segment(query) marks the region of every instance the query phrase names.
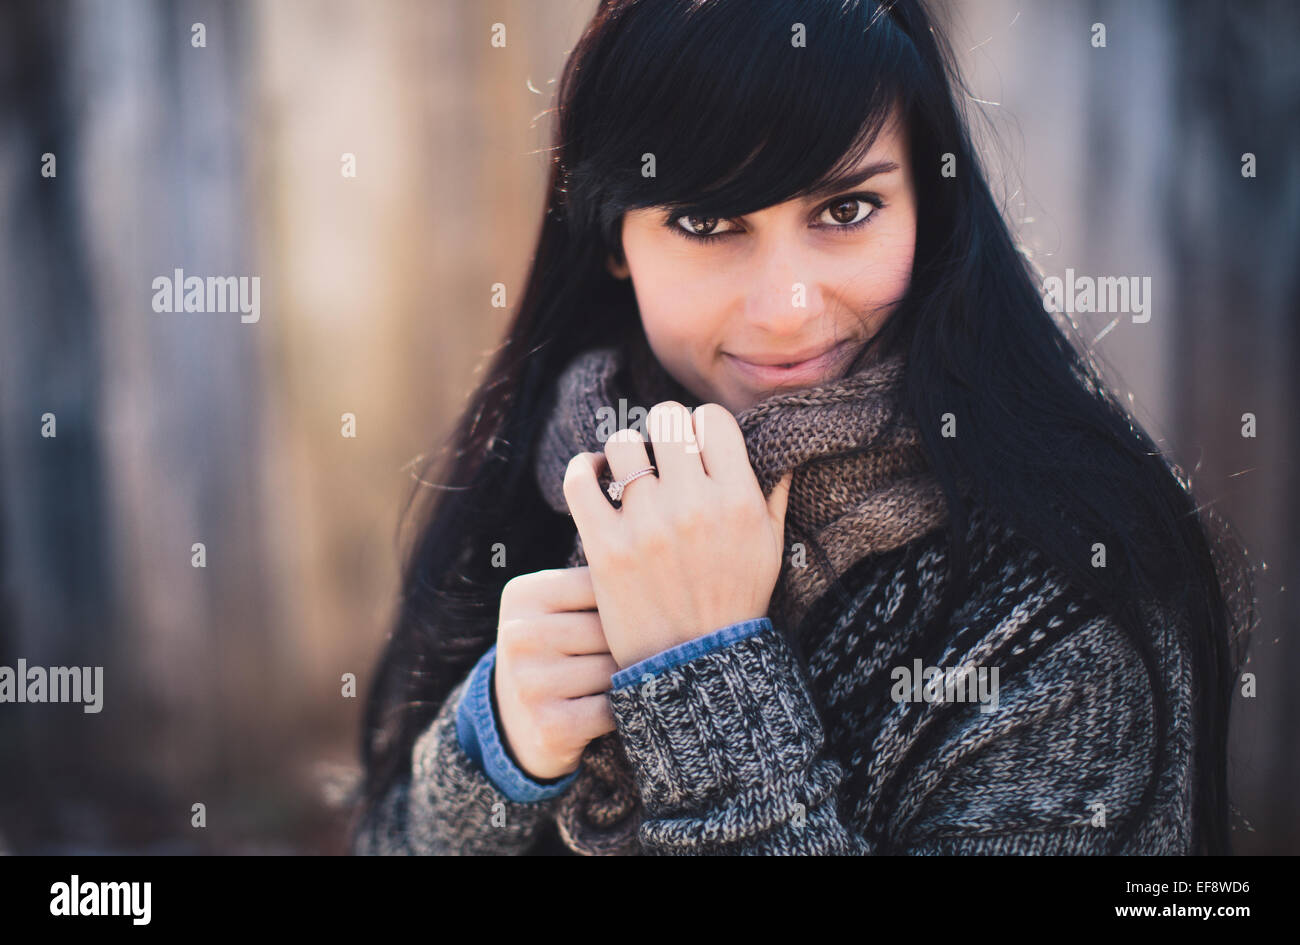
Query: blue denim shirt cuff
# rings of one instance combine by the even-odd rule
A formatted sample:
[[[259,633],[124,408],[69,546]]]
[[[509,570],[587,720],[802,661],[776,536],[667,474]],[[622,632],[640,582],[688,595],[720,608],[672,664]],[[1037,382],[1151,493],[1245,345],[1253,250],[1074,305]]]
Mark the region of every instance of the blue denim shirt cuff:
[[[456,723],[458,739],[466,754],[478,764],[495,786],[511,800],[517,803],[531,803],[560,795],[574,782],[581,768],[557,781],[541,783],[530,778],[510,759],[502,742],[492,702],[491,687],[495,662],[495,645],[482,656],[471,672],[469,682],[456,709]]]
[[[631,665],[613,674],[611,680],[611,689],[619,689],[640,682],[645,675],[653,675],[772,628],[771,618],[765,617],[746,620],[724,627],[709,634],[677,645]]]

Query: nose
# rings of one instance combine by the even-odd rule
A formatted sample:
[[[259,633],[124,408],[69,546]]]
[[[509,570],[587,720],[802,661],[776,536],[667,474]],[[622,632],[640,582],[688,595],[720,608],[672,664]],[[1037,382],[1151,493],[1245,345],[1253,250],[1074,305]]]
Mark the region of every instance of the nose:
[[[823,307],[823,296],[815,268],[793,240],[773,240],[769,246],[755,254],[752,267],[746,275],[745,315],[748,322],[775,335],[802,335],[809,320],[818,316]]]

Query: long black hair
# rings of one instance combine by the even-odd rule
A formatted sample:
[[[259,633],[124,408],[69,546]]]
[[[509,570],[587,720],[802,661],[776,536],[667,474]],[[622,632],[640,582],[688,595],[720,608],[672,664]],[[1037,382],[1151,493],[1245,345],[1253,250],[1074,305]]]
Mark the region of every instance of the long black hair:
[[[1156,692],[1157,771],[1127,828],[1136,828],[1151,803],[1164,750],[1167,698],[1138,601],[1179,601],[1188,609],[1195,692],[1195,849],[1207,853],[1228,853],[1227,734],[1232,685],[1254,609],[1250,575],[1223,521],[1200,514],[1187,479],[1159,450],[1104,384],[1096,361],[1044,307],[1037,273],[1016,246],[977,161],[951,50],[918,0],[603,0],[566,62],[558,87],[547,199],[527,282],[510,327],[445,448],[419,471],[420,529],[406,559],[400,608],[368,697],[361,743],[365,772],[354,827],[410,770],[412,747],[455,686],[495,639],[500,590],[514,575],[563,565],[575,537],[572,521],[549,508],[533,479],[534,442],[551,408],[556,375],[578,352],[618,344],[634,358],[650,358],[630,283],[608,273],[607,258],[622,259],[618,227],[626,210],[660,205],[698,216],[733,218],[803,195],[860,159],[896,106],[904,117],[917,196],[917,237],[912,282],[891,318],[860,355],[906,350],[905,408],[920,421],[923,445],[949,502],[949,559],[959,580],[949,581],[941,614],[951,614],[965,581],[967,501],[978,501],[1002,513],[1034,547],[1117,616],[1142,657]],[[958,436],[941,437],[939,417],[952,413]],[[1105,543],[1108,567],[1092,567],[1092,546]],[[506,566],[492,560],[504,545]]]

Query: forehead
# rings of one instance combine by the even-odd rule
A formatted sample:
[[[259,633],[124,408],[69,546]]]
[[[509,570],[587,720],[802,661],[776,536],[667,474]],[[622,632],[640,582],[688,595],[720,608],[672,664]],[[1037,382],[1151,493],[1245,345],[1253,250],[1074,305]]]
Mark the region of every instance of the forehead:
[[[907,142],[906,127],[901,111],[895,106],[876,135],[867,152],[857,164],[861,166],[884,157],[894,157],[900,155],[905,150]]]
[[[785,201],[789,203],[833,195],[838,192],[875,180],[882,176],[896,172],[899,178],[908,177],[908,162],[906,125],[900,110],[896,105],[885,117],[864,153],[861,140],[851,146],[840,159],[817,180],[804,190]]]

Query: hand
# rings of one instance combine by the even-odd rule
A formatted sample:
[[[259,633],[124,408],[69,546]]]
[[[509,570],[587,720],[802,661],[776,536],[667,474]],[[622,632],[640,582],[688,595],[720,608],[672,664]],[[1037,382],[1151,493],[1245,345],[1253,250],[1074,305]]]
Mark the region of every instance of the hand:
[[[585,746],[596,737],[616,729],[607,695],[613,674],[618,669],[606,646],[588,568],[546,570],[517,576],[506,584],[501,594],[494,679],[494,690],[502,731],[508,749],[525,774],[536,780],[554,780],[577,770]]]
[[[750,465],[743,434],[731,413],[719,404],[703,404],[692,413],[677,402],[657,403],[647,414],[647,427],[656,456],[658,476],[646,475],[628,484],[619,510],[610,506],[596,478],[603,461],[618,479],[650,465],[644,438],[634,429],[620,430],[606,442],[605,453],[580,453],[569,462],[563,489],[587,556],[596,602],[610,653],[620,668],[737,622],[765,616],[781,569],[785,516],[791,473],[786,473],[766,501]]]

